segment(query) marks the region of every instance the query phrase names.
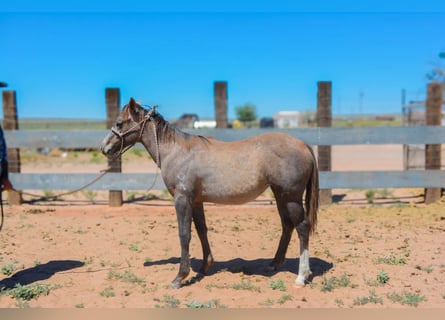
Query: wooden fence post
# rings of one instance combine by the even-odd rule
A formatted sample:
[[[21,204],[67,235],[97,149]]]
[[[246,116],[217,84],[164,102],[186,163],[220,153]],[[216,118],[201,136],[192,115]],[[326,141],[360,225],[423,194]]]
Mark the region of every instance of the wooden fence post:
[[[227,109],[227,81],[214,81],[214,98],[215,112],[216,128],[228,128]]]
[[[3,91],[3,130],[19,130],[17,111],[16,92],[12,90]],[[20,149],[12,149],[8,148],[8,158],[9,172],[14,173],[20,173],[21,169],[20,153]],[[8,193],[8,202],[12,205],[20,205],[22,202],[21,192],[11,190]]]
[[[438,83],[430,83],[427,87],[426,114],[426,125],[430,126],[441,125],[442,111],[442,86]],[[441,170],[441,144],[427,144],[425,148],[425,170]],[[425,203],[427,204],[432,203],[440,199],[441,195],[441,188],[425,188]]]
[[[331,103],[332,99],[331,95],[332,89],[332,83],[329,81],[321,81],[317,83],[318,88],[317,95],[317,123],[318,127],[332,127],[332,118]],[[318,165],[320,171],[331,171],[331,146],[326,146],[318,145]],[[321,189],[320,192],[320,204],[324,205],[332,203],[332,190],[328,189]]]
[[[115,122],[120,111],[120,92],[119,88],[106,88],[106,94],[105,92],[106,99],[107,119],[106,123],[107,129],[111,129]],[[109,206],[113,207],[117,207],[122,206],[123,202],[122,190],[109,190]],[[110,172],[121,172],[121,156],[112,159],[108,158],[108,167],[110,168]]]

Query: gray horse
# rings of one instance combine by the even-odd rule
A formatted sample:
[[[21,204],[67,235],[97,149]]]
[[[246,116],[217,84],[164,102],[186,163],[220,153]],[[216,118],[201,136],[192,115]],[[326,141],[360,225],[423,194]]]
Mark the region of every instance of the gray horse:
[[[208,239],[203,203],[208,202],[223,204],[240,204],[253,200],[270,187],[274,194],[282,224],[282,232],[277,251],[268,269],[274,270],[283,263],[293,230],[297,230],[300,243],[300,254],[298,275],[295,281],[297,286],[303,286],[310,275],[308,246],[310,233],[314,232],[317,221],[319,191],[318,186],[318,171],[316,159],[311,148],[303,142],[284,133],[266,133],[236,142],[222,142],[210,137],[189,134],[181,131],[170,124],[153,108],[146,110],[131,99],[118,116],[115,125],[104,139],[101,146],[102,153],[110,157],[121,154],[138,142],[142,143],[159,168],[164,182],[173,197],[178,221],[181,255],[179,271],[172,283],[172,288],[179,288],[190,271],[189,245],[191,238],[191,225],[193,220],[202,246],[203,260],[200,272],[204,274],[208,271],[214,262]],[[305,206],[303,206],[303,196],[305,192]]]

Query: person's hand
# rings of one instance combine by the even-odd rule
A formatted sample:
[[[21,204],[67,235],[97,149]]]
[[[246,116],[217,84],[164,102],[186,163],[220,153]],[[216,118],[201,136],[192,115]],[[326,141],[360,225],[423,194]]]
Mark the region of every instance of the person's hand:
[[[8,191],[13,189],[12,183],[8,180],[10,179],[6,179],[2,180],[2,191]]]

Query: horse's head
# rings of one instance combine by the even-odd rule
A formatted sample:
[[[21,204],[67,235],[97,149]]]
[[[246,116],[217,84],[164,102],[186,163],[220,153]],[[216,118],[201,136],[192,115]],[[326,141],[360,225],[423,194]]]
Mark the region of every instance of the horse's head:
[[[104,155],[111,157],[124,152],[130,148],[138,142],[140,142],[144,128],[146,124],[150,119],[155,110],[154,108],[148,111],[143,108],[131,98],[128,104],[124,106],[124,107],[118,116],[114,125],[102,142],[101,146],[101,150]]]

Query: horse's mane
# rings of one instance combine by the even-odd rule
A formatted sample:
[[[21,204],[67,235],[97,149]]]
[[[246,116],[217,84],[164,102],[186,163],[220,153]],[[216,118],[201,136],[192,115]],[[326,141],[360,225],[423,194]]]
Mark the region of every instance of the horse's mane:
[[[152,115],[152,119],[156,122],[156,127],[158,139],[162,142],[179,144],[188,149],[189,149],[196,143],[202,143],[206,144],[210,141],[206,137],[199,135],[190,134],[179,129],[179,128],[165,120],[163,116],[159,112],[154,111]]]

